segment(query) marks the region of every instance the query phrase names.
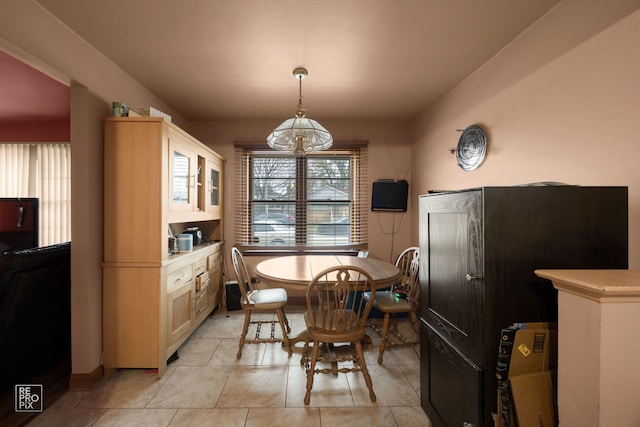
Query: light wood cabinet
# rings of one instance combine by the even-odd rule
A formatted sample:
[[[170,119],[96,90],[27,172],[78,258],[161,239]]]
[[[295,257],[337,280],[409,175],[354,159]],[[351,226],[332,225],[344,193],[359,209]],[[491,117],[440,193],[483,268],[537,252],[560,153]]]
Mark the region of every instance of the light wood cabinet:
[[[105,192],[104,209],[105,237],[103,271],[103,362],[106,374],[118,368],[157,368],[160,376],[166,371],[167,360],[219,304],[222,279],[222,202],[223,158],[176,126],[162,118],[140,118],[107,118],[105,122]],[[170,225],[176,234],[194,225],[201,228],[206,243],[195,246],[191,253],[169,254],[168,239]]]
[[[221,305],[222,288],[223,279],[222,270],[223,256],[222,249],[222,245],[218,245],[211,254],[207,257],[208,281],[209,291],[207,297],[209,301],[208,304],[215,307]]]
[[[167,296],[168,346],[177,342],[187,333],[192,329],[194,323],[193,306],[192,301],[194,297],[195,286],[194,285],[194,264],[190,263],[182,267],[168,267],[165,269],[171,271],[166,277]]]
[[[169,345],[173,344],[185,335],[192,327],[195,321],[192,301],[194,300],[193,288],[190,283],[184,285],[177,289],[168,293],[168,317],[169,323],[168,327],[169,335]]]

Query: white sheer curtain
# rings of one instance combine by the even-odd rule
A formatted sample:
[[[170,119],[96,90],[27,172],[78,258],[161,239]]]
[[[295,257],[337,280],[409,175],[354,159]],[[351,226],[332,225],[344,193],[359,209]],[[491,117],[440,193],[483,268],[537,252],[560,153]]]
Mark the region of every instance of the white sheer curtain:
[[[0,165],[2,165],[2,169],[0,169],[0,197],[36,197],[31,195],[29,189],[30,179],[29,175],[30,171],[30,145],[26,144],[0,144]]]
[[[0,197],[39,197],[39,247],[71,240],[71,182],[70,178],[71,160],[70,144],[0,144]]]
[[[40,218],[39,233],[41,246],[68,241],[71,237],[70,207],[71,191],[70,169],[71,167],[70,148],[69,144],[36,144],[37,154],[37,195],[40,199]]]

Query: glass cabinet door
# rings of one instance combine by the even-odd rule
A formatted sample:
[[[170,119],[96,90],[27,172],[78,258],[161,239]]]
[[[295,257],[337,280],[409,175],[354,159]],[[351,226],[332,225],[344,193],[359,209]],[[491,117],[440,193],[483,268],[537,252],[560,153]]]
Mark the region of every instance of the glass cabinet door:
[[[191,150],[177,143],[172,143],[170,146],[170,166],[169,170],[170,176],[170,197],[169,199],[171,211],[193,211],[195,208],[195,199],[197,180],[197,162]]]
[[[208,187],[209,199],[209,206],[219,206],[219,192],[220,176],[220,172],[214,168],[209,168],[209,178],[207,183]]]
[[[206,164],[203,184],[204,190],[203,189],[204,197],[204,209],[208,212],[217,213],[221,213],[222,187],[222,179],[221,166],[220,162],[215,159],[207,158],[205,164]]]
[[[189,157],[177,151],[174,151],[173,156],[173,190],[172,203],[182,203],[186,204],[189,203],[189,171],[190,167],[189,162]]]

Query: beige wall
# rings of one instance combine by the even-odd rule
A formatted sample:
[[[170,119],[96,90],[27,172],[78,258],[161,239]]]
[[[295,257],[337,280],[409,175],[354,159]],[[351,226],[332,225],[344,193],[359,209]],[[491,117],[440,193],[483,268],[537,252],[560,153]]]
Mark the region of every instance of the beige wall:
[[[322,125],[329,129],[335,141],[368,140],[369,164],[368,177],[370,182],[381,178],[408,179],[410,174],[409,166],[410,162],[412,136],[410,122],[386,123],[335,123],[322,121]],[[233,191],[234,179],[237,175],[234,163],[234,141],[265,141],[268,135],[281,121],[247,122],[226,122],[209,122],[191,123],[190,130],[194,136],[211,147],[226,159],[225,176],[224,235],[228,250],[234,242],[234,215],[236,196]],[[370,255],[380,259],[395,261],[398,253],[411,242],[411,224],[408,213],[380,213],[369,212],[368,218]]]
[[[566,0],[532,28],[417,119],[415,123],[323,123],[338,140],[358,139],[370,141],[369,179],[408,177],[412,196],[407,214],[369,214],[370,252],[378,258],[389,259],[405,246],[417,243],[417,196],[429,189],[456,189],[487,185],[508,185],[539,181],[558,181],[587,185],[627,185],[630,189],[630,267],[640,268],[639,238],[640,178],[635,164],[640,150],[634,127],[640,112],[640,85],[639,14],[637,0]],[[102,177],[103,117],[110,113],[110,101],[119,100],[133,106],[152,105],[174,116],[174,121],[227,158],[225,218],[233,218],[233,140],[262,140],[278,123],[217,122],[188,124],[184,118],[58,22],[32,0],[3,0],[0,4],[0,48],[74,88],[72,92],[72,260],[73,374],[87,374],[100,366],[101,344]],[[475,172],[462,172],[446,149],[457,144],[458,129],[475,122],[487,128],[490,143],[486,162]],[[233,238],[233,221],[225,221],[225,237]],[[393,227],[399,230],[392,240]]]
[[[458,189],[495,185],[514,185],[542,181],[554,181],[583,185],[620,185],[629,187],[629,267],[640,268],[640,179],[637,160],[640,156],[640,146],[634,126],[640,116],[640,12],[630,12],[638,9],[640,2],[619,0],[612,2],[565,0],[557,7],[421,116],[416,124],[416,139],[412,156],[413,198],[429,189]],[[486,128],[489,141],[486,159],[476,171],[466,172],[458,167],[455,158],[446,149],[456,146],[460,134],[456,130],[475,123]],[[417,212],[414,205],[412,216],[412,237],[417,240]]]
[[[81,375],[93,373],[101,364],[102,342],[102,277],[103,229],[102,218],[103,182],[102,178],[103,118],[111,113],[111,102],[116,100],[137,106],[153,105],[172,115],[178,123],[185,124],[184,118],[85,42],[63,26],[32,0],[3,0],[0,4],[0,49],[71,87],[72,207],[72,372]]]

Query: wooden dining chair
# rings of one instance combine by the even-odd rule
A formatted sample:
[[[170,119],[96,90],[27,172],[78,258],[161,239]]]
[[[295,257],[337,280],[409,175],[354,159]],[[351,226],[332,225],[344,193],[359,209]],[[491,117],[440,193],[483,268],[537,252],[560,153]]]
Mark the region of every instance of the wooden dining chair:
[[[323,270],[310,281],[306,294],[307,310],[304,315],[307,331],[307,340],[304,346],[302,360],[306,370],[307,381],[304,401],[305,405],[309,404],[315,374],[334,374],[350,372],[362,372],[372,402],[377,401],[363,352],[362,341],[365,336],[365,325],[372,305],[362,298],[354,298],[354,294],[359,291],[369,291],[374,297],[375,289],[371,276],[364,269],[354,266],[336,266]],[[347,343],[347,355],[334,346],[339,343]],[[310,342],[314,343],[310,352]],[[319,363],[327,367],[320,368]]]
[[[402,271],[398,282],[388,290],[379,292],[374,295],[368,292],[363,293],[363,298],[369,301],[373,301],[373,307],[384,314],[382,328],[372,322],[368,326],[372,327],[380,336],[378,363],[383,364],[383,355],[386,348],[390,348],[411,345],[415,344],[419,334],[417,313],[419,301],[419,263],[420,251],[418,247],[408,247],[398,257],[395,265]],[[398,330],[397,314],[407,313],[410,318],[412,328],[416,338],[409,339]],[[389,331],[396,337],[395,342],[389,338]]]
[[[240,251],[234,246],[231,251],[232,262],[238,281],[238,285],[241,292],[240,304],[245,313],[244,323],[238,349],[237,358],[241,358],[244,344],[271,343],[282,342],[288,351],[289,355],[293,354],[289,344],[288,335],[290,328],[284,309],[287,302],[287,291],[283,288],[255,289],[254,284],[251,279],[244,259]],[[251,316],[254,311],[269,312],[275,312],[278,320],[264,321],[252,321]],[[264,338],[260,336],[261,329],[263,324],[270,324],[270,338]],[[256,334],[254,339],[247,339],[246,336],[250,325],[256,324]],[[282,339],[275,338],[275,332],[276,322],[280,325],[283,335]]]

